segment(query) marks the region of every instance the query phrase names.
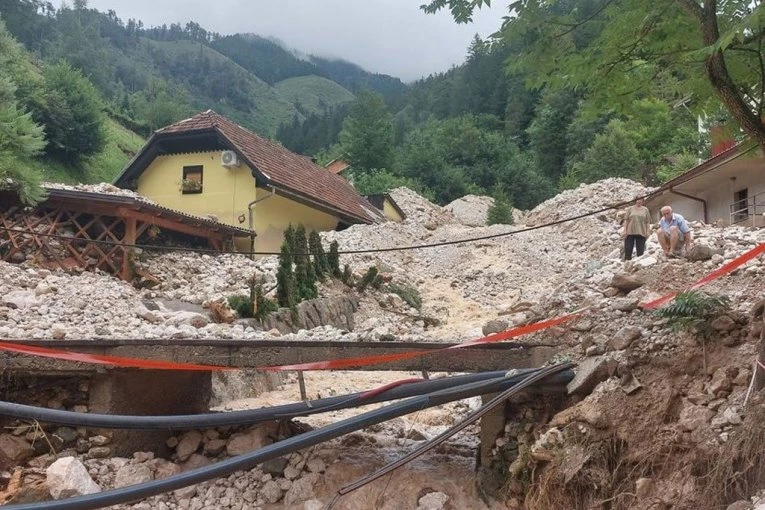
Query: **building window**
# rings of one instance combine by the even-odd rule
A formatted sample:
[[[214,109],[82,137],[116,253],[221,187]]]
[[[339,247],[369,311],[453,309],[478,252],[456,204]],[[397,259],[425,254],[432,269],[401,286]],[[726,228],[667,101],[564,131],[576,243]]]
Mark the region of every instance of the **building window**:
[[[736,222],[747,220],[749,217],[748,194],[748,188],[734,192],[734,202],[733,206],[734,220]]]
[[[184,166],[183,168],[181,186],[181,190],[183,194],[195,194],[202,193],[203,189],[203,166],[199,165],[193,166]]]

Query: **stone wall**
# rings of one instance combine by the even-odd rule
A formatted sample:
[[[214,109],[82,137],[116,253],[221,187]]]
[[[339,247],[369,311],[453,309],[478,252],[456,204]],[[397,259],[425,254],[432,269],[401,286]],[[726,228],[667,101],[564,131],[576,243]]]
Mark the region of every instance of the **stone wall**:
[[[350,331],[354,330],[354,312],[359,308],[359,300],[357,296],[351,294],[347,295],[329,298],[321,298],[302,302],[297,305],[297,322],[293,321],[291,311],[286,307],[270,314],[263,323],[266,330],[276,329],[283,333],[295,332],[300,329],[311,329],[321,326],[330,325],[342,330]]]

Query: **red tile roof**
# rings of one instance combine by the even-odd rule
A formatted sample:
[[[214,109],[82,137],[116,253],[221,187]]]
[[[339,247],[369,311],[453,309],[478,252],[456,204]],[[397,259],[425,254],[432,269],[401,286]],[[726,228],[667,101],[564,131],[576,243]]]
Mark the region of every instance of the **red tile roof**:
[[[279,144],[262,138],[211,110],[209,110],[156,131],[155,136],[178,133],[188,133],[214,130],[227,139],[235,149],[255,171],[261,174],[268,184],[281,188],[345,214],[358,222],[369,223],[381,220],[379,214],[345,179],[314,163],[307,157],[293,153]]]
[[[343,160],[335,159],[326,165],[325,168],[334,174],[338,174],[349,168],[350,164]]]

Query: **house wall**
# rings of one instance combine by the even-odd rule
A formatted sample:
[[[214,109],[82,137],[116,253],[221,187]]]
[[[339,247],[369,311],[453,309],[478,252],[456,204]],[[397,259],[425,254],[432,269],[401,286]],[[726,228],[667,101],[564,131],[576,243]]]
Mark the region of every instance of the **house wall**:
[[[754,196],[765,191],[765,174],[762,170],[758,172],[752,171],[738,172],[735,179],[721,179],[717,186],[710,189],[707,195],[710,222],[721,220],[724,225],[730,224],[730,206],[734,201],[734,193],[746,188],[748,192],[749,201],[750,205]],[[765,194],[755,198],[759,204],[756,208],[756,226],[765,226],[765,219],[763,215],[765,211]],[[750,219],[738,224],[752,226],[752,217]]]
[[[254,205],[252,209],[254,227],[257,233],[256,244],[256,251],[279,252],[283,239],[283,231],[288,227],[290,223],[294,226],[299,223],[303,224],[308,232],[312,230],[322,231],[333,230],[337,227],[339,221],[337,217],[320,211],[278,195],[273,195],[269,189],[257,188],[258,200],[262,200]],[[246,211],[247,205],[243,204]]]
[[[650,204],[651,218],[654,223],[658,223],[660,219],[660,209],[666,205],[672,206],[673,212],[680,214],[688,221],[704,221],[704,210],[701,202],[683,197],[672,193],[667,193],[654,202]],[[699,198],[705,198],[700,196]]]
[[[383,204],[383,212],[386,217],[390,220],[397,222],[399,222],[403,220],[402,216],[398,212],[390,203],[389,200],[386,199]]]
[[[138,192],[163,206],[190,214],[204,217],[212,215],[220,222],[249,229],[250,223],[248,204],[263,199],[252,207],[252,224],[257,234],[255,245],[255,251],[279,252],[284,230],[289,224],[303,223],[307,230],[333,230],[340,220],[334,216],[280,196],[272,196],[271,191],[256,187],[250,168],[243,164],[234,168],[223,167],[220,163],[220,151],[211,151],[157,156],[138,179]],[[181,188],[183,166],[203,165],[203,191],[197,194],[183,194]],[[248,240],[238,240],[236,247],[242,251],[249,251]]]

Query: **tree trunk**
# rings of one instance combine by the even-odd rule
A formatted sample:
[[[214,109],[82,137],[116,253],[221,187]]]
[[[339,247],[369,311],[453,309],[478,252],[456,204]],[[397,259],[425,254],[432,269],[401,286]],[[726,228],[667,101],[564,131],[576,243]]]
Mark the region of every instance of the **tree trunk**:
[[[752,106],[748,105],[731,77],[727,67],[723,50],[719,49],[705,58],[705,66],[708,79],[724,106],[739,124],[745,133],[758,143],[761,147],[765,148],[765,126]],[[704,46],[710,47],[718,43],[720,38],[716,6],[716,0],[707,0],[703,3],[703,7],[694,0],[677,0],[679,5],[699,21]]]

